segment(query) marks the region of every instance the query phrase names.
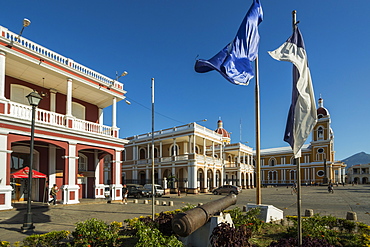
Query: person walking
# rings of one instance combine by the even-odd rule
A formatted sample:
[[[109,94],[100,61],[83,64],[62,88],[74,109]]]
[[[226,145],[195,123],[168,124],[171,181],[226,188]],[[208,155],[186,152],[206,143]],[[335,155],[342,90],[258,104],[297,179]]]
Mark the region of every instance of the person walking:
[[[122,192],[122,200],[121,204],[127,204],[128,190],[126,185],[123,185]]]
[[[50,191],[50,196],[51,194],[52,198],[49,202],[48,200],[48,204],[49,206],[52,201],[53,203],[53,205],[58,205],[56,204],[57,198],[56,200],[57,193],[59,190],[56,184],[54,184]]]

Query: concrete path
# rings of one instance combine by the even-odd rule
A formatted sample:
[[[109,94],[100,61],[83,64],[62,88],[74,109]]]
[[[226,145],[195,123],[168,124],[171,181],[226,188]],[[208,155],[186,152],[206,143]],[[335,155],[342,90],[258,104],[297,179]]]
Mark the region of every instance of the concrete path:
[[[50,206],[36,202],[32,204],[33,221],[35,226],[34,233],[39,234],[49,232],[55,230],[66,230],[73,231],[76,222],[83,221],[87,219],[94,218],[100,219],[106,222],[121,221],[135,217],[151,215],[152,209],[151,200],[148,205],[143,203],[146,198],[139,199],[139,204],[133,203],[134,198],[129,198],[129,204],[123,205],[118,202],[106,203],[106,201],[99,201],[91,199],[82,199],[80,204]],[[341,218],[346,218],[347,212],[351,211],[356,212],[359,221],[363,222],[370,225],[370,185],[359,185],[355,186],[348,185],[344,186],[334,187],[334,194],[329,194],[326,187],[322,186],[310,187],[302,186],[302,215],[306,209],[312,209],[315,214],[326,215],[332,215]],[[23,240],[24,238],[33,233],[22,233],[20,230],[23,224],[24,216],[26,212],[26,203],[17,203],[12,210],[4,211],[0,211],[0,241],[8,241],[12,243]],[[296,195],[292,195],[291,188],[283,187],[274,187],[261,189],[262,197],[262,204],[274,205],[284,211],[284,216],[291,215],[297,215]],[[223,196],[208,194],[190,195],[181,194],[181,196],[173,194],[167,195],[157,199],[161,205],[155,207],[156,212],[168,211],[184,207],[187,203],[196,205],[221,198]],[[228,209],[238,207],[242,209],[245,204],[256,202],[256,189],[244,190],[239,194],[237,204]],[[170,201],[175,205],[168,206]],[[161,204],[166,201],[167,207]]]

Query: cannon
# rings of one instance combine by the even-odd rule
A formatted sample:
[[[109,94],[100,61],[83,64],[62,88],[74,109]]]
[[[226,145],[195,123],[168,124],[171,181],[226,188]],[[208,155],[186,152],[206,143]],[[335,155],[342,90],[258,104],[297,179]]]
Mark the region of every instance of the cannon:
[[[182,213],[178,213],[172,220],[172,228],[175,233],[182,237],[187,237],[196,230],[206,224],[211,217],[222,211],[232,205],[236,204],[237,198],[235,194],[231,194],[223,198],[210,202],[187,211]]]

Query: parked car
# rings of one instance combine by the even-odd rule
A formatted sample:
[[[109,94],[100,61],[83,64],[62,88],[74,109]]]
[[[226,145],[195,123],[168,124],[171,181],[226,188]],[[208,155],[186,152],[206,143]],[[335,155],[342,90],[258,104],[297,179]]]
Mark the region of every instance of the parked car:
[[[231,185],[223,185],[213,190],[212,193],[216,195],[221,195],[222,193],[231,194],[236,194],[236,195],[242,192],[241,188],[237,186]]]
[[[164,190],[161,185],[155,184],[154,185],[155,192],[155,196],[162,197],[160,196],[164,195]],[[150,197],[152,194],[152,184],[145,184],[144,187],[143,194],[148,197]]]
[[[128,197],[133,196],[131,197],[140,198],[143,196],[144,196],[144,187],[142,185],[136,184],[126,184],[126,186],[128,190]]]

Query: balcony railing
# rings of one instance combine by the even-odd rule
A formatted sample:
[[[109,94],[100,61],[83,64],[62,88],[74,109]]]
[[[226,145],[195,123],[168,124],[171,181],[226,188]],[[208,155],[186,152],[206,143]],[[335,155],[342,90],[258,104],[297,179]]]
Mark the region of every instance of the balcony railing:
[[[82,65],[73,61],[72,59],[65,57],[55,52],[37,44],[23,37],[18,38],[17,39],[18,35],[8,30],[7,28],[0,26],[0,36],[8,40],[14,44],[16,44],[42,56],[44,56],[51,60],[52,60],[56,63],[62,64],[80,72],[81,73],[87,76],[92,77],[96,80],[101,82],[104,84],[108,84],[115,88],[123,90],[123,84],[117,81],[113,80]]]
[[[66,116],[58,113],[52,112],[36,108],[35,122],[40,124],[64,128],[69,128],[68,124],[66,120]],[[72,117],[72,129],[75,130],[82,131],[88,133],[98,134],[106,136],[113,136],[113,128],[108,126],[102,125],[95,123],[79,119]],[[8,103],[9,108],[8,115],[15,118],[29,121],[32,116],[32,108],[33,107],[13,102]],[[117,131],[119,129],[114,129]]]

